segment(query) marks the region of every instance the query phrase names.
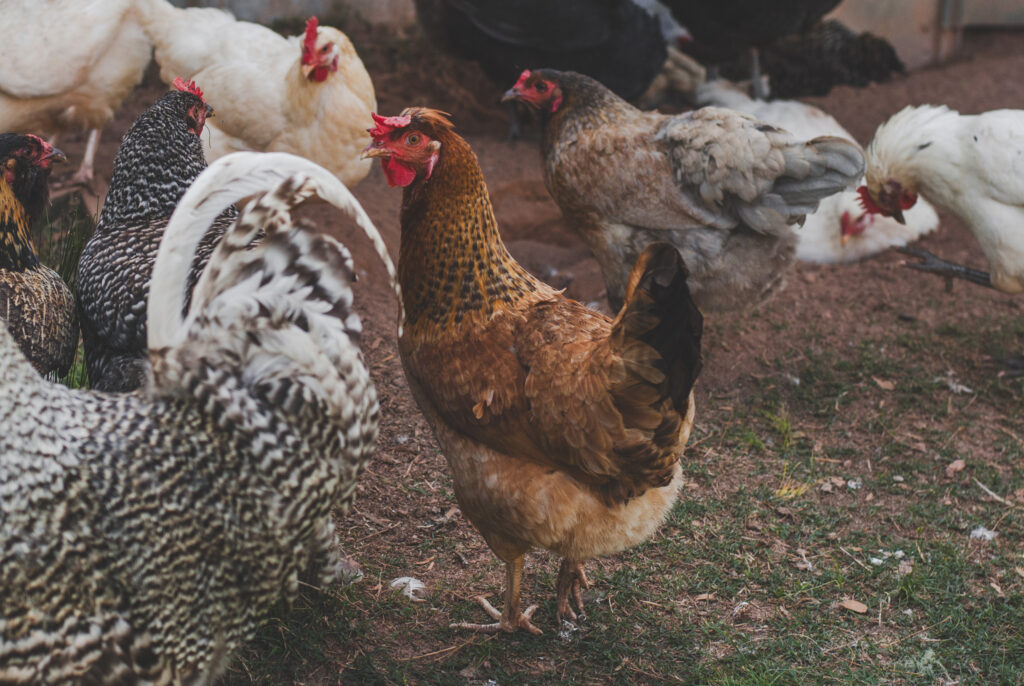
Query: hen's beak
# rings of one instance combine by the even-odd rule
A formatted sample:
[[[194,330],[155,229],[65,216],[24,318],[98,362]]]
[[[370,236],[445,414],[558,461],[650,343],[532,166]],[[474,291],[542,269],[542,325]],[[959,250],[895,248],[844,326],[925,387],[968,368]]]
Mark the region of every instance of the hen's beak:
[[[386,147],[376,145],[376,141],[371,141],[362,152],[361,159],[384,157],[390,157],[392,153]]]
[[[67,162],[67,157],[60,149],[51,146],[48,150],[44,152],[40,159],[43,160],[50,160],[56,163],[62,163]]]
[[[514,86],[506,91],[502,97],[500,102],[506,102],[519,99],[522,93]]]
[[[891,216],[899,223],[904,226],[905,220],[903,214],[902,209],[898,209],[893,212]]]

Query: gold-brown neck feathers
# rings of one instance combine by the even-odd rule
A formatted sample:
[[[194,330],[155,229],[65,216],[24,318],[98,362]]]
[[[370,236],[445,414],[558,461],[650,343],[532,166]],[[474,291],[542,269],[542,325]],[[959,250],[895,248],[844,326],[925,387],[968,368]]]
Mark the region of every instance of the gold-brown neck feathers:
[[[401,222],[402,230],[399,271],[409,328],[424,327],[445,328],[475,321],[482,323],[500,311],[511,308],[523,300],[547,298],[553,291],[526,271],[511,257],[501,239],[486,186],[475,155],[466,142],[451,129],[450,123],[437,111],[415,108],[402,112],[413,117],[409,129],[415,128],[441,143],[439,159],[429,178],[419,178],[404,190]]]
[[[31,236],[28,220],[25,208],[15,195],[13,189],[4,179],[0,177],[0,268],[18,271],[37,267],[39,263]]]

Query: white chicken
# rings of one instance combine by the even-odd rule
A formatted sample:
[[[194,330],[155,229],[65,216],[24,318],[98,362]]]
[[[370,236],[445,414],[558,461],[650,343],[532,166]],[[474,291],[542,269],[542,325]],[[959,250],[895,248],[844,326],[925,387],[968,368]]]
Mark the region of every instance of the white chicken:
[[[868,211],[902,220],[924,197],[962,219],[975,236],[988,260],[990,269],[988,273],[944,261],[925,251],[918,250],[911,253],[923,258],[925,262],[908,266],[950,277],[963,278],[1011,295],[1024,290],[1024,110],[996,110],[976,115],[963,115],[944,106],[924,105],[904,108],[879,127],[866,152],[866,184],[860,191]]]
[[[214,8],[175,8],[165,0],[135,0],[141,23],[153,43],[162,78],[169,85],[178,77],[194,80],[216,111],[216,118],[208,123],[210,147],[208,161],[236,151],[289,152],[311,160],[328,169],[349,187],[363,179],[370,169],[370,161],[358,159],[365,142],[365,127],[377,105],[372,81],[350,40],[338,29],[319,25],[315,17],[308,20],[304,36],[284,37],[264,26],[236,20],[231,14]]]
[[[904,222],[863,210],[858,193],[851,191],[842,191],[822,200],[814,213],[807,215],[804,224],[798,231],[797,258],[803,261],[822,263],[847,263],[866,258],[892,247],[901,247],[934,230],[939,224],[938,214],[928,202],[920,201],[904,215]],[[696,103],[730,108],[790,132],[801,140],[826,135],[836,136],[855,142],[854,138],[835,118],[818,108],[795,100],[757,100],[749,97],[729,81],[718,79],[700,85],[696,92]]]
[[[88,184],[93,178],[93,165],[101,130],[133,87],[139,83],[150,60],[151,46],[136,18],[132,0],[3,0],[3,20],[0,24],[0,131],[32,132],[50,136],[54,145],[58,136],[70,130],[91,129],[83,161],[70,182]]]

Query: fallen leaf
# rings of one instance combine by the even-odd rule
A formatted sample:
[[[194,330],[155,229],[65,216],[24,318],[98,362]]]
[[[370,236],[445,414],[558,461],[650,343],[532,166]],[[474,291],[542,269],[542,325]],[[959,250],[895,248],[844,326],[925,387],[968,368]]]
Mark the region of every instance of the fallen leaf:
[[[966,467],[964,459],[956,459],[948,465],[945,469],[945,471],[947,478],[953,478],[956,473],[961,471]]]
[[[895,387],[893,383],[889,381],[878,378],[879,377],[872,376],[872,378],[879,388],[886,391],[893,391]]]
[[[694,597],[694,601],[709,601],[714,599],[715,593],[701,593]]]
[[[845,599],[838,604],[842,607],[856,613],[863,614],[867,612],[868,608],[866,605],[858,601],[851,599]]]

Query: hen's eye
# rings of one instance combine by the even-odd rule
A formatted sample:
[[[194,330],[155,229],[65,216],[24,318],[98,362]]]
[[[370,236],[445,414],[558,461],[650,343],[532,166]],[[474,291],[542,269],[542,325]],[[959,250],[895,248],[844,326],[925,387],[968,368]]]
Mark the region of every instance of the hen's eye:
[[[546,82],[541,81],[537,83],[535,87],[536,91],[542,93],[547,91],[548,87]]]
[[[421,137],[417,134],[410,134],[406,139],[407,144],[413,146],[418,145],[421,139]]]

